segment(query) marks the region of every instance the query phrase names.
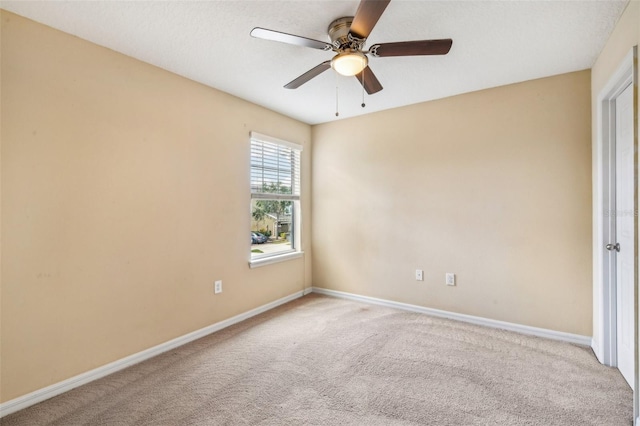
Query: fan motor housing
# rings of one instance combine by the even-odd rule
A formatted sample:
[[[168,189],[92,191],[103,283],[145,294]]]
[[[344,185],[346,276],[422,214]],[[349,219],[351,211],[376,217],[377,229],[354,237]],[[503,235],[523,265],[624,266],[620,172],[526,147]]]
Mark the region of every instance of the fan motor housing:
[[[352,42],[349,38],[349,32],[351,25],[353,21],[353,17],[343,17],[335,20],[329,25],[328,30],[328,34],[332,44],[336,49],[340,50],[351,46]]]

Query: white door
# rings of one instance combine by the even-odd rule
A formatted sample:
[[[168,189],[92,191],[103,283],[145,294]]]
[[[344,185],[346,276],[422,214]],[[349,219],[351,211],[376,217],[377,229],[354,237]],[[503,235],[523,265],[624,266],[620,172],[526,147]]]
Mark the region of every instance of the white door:
[[[633,389],[634,377],[634,221],[634,152],[633,118],[633,86],[629,85],[615,100],[615,127],[616,183],[616,241],[619,245],[619,250],[616,254],[616,262],[617,326],[617,364],[620,371],[629,384]]]

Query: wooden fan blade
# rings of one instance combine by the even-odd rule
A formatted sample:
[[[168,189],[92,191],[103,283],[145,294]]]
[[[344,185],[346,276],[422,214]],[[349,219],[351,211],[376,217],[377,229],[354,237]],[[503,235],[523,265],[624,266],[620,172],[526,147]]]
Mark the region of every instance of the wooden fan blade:
[[[257,27],[251,31],[250,35],[256,38],[275,41],[284,43],[327,51],[332,49],[332,45],[328,43],[308,38]]]
[[[440,39],[438,40],[425,40],[401,42],[378,44],[374,45],[369,48],[369,52],[372,56],[377,57],[405,56],[424,55],[443,55],[448,53],[452,45],[452,39]]]
[[[366,39],[369,35],[376,24],[389,3],[390,3],[390,0],[361,0],[350,28],[350,33],[357,38],[362,39]]]
[[[283,87],[290,89],[295,89],[299,87],[313,78],[317,76],[331,67],[331,61],[325,61],[295,79]]]
[[[357,79],[363,86],[366,92],[370,95],[378,92],[382,90],[383,88],[373,72],[370,67],[367,66],[363,71],[355,76]],[[363,79],[363,73],[364,75],[364,82]]]

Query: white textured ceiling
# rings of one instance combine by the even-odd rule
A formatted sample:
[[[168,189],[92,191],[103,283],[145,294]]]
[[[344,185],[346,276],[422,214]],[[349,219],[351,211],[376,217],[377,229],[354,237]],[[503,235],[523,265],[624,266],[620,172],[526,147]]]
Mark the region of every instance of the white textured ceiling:
[[[371,96],[365,94],[366,108],[361,108],[362,89],[354,77],[338,77],[332,69],[295,90],[284,89],[283,85],[319,63],[331,58],[331,53],[249,37],[251,28],[258,26],[328,42],[327,27],[333,19],[355,14],[358,1],[77,1],[3,1],[2,8],[245,99],[310,124],[335,120],[336,84],[339,88],[339,112],[343,118],[507,84],[590,68],[593,64],[627,4],[627,0],[573,1],[418,1],[392,0],[368,39],[367,46],[376,43],[425,39],[453,38],[453,47],[447,56],[371,58],[370,65],[385,89]]]

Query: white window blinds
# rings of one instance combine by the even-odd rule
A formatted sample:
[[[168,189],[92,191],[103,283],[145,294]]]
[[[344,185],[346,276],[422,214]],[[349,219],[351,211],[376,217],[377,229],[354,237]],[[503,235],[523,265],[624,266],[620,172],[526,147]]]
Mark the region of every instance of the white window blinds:
[[[267,199],[278,199],[299,200],[300,192],[300,158],[301,146],[252,132],[251,137],[251,190],[252,198]]]

